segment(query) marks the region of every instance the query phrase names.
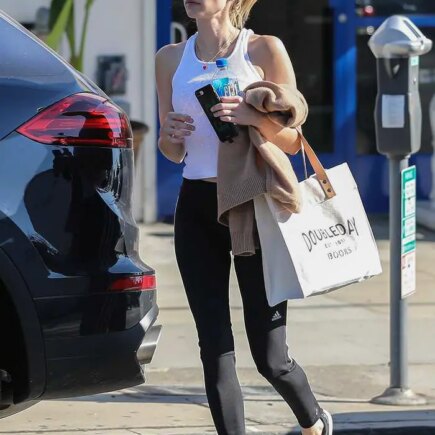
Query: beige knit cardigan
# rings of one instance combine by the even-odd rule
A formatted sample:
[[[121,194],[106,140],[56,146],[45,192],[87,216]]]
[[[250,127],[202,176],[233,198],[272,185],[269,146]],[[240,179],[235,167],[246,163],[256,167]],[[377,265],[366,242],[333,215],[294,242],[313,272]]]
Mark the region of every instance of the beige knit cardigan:
[[[219,147],[218,162],[217,192],[218,196],[218,221],[229,227],[231,238],[233,255],[253,255],[257,246],[255,234],[256,229],[253,199],[258,195],[268,193],[286,209],[297,214],[301,208],[301,197],[297,178],[287,155],[277,146],[265,139],[255,127],[239,126],[239,134],[232,143],[222,142]],[[306,119],[308,112],[307,104],[303,96],[294,86],[277,84],[267,81],[258,81],[250,85],[244,90],[246,103],[263,113],[267,113],[270,119],[281,126],[293,128],[300,126]]]

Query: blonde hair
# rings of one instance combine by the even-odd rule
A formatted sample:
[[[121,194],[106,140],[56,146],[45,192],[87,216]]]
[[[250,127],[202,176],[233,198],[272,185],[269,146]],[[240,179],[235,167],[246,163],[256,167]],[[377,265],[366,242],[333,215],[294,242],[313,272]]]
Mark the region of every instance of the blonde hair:
[[[246,22],[253,7],[258,0],[232,0],[233,4],[231,5],[230,14],[230,19],[232,24],[237,28],[242,29]]]

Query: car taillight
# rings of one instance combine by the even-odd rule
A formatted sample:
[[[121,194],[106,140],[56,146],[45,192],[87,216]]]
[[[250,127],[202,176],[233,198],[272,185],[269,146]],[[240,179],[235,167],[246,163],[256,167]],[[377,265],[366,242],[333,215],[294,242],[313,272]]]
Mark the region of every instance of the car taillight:
[[[117,291],[147,291],[156,289],[156,279],[155,275],[140,275],[134,276],[121,278],[114,281],[110,286],[110,290]]]
[[[121,148],[131,148],[133,139],[131,127],[126,114],[108,100],[97,95],[88,93],[80,93],[68,97],[43,110],[17,129],[19,133],[31,139],[41,143],[52,145],[77,146],[95,146]]]

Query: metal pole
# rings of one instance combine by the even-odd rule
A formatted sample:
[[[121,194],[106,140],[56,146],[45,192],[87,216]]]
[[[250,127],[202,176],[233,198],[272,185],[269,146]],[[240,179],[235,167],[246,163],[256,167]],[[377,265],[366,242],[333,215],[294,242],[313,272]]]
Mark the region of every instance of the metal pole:
[[[402,209],[402,170],[409,166],[409,156],[389,156],[390,203],[389,218],[390,240],[390,386],[383,394],[372,399],[371,403],[403,406],[410,405],[423,405],[428,402],[425,397],[415,394],[408,386],[408,346],[407,323],[407,299],[402,297]]]
[[[390,236],[390,351],[390,362],[391,366],[390,379],[390,387],[403,389],[408,388],[407,351],[408,344],[407,327],[407,299],[402,297],[401,267],[402,233],[402,218],[401,203],[402,199],[401,184],[401,171],[409,166],[409,157],[395,156],[389,158],[390,199],[390,212],[389,216]]]

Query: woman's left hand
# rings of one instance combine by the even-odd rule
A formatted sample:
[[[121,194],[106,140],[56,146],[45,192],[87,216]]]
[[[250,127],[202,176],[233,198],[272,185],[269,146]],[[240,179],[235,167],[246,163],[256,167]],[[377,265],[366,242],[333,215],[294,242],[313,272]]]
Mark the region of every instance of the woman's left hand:
[[[264,114],[263,114],[247,104],[241,96],[234,96],[230,97],[221,97],[221,103],[214,106],[211,109],[215,117],[219,117],[222,121],[227,122],[236,123],[234,124],[249,126],[247,125],[258,126]]]

